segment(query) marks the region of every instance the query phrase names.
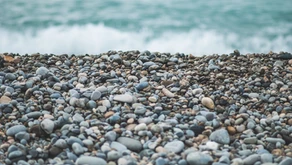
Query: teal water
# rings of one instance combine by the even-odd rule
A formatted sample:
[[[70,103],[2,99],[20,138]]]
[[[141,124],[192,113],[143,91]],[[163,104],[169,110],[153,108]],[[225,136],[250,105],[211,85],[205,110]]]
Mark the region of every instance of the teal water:
[[[261,53],[285,51],[292,52],[292,0],[286,0],[220,0],[198,1],[192,0],[123,0],[108,0],[104,1],[94,0],[52,0],[46,1],[24,0],[0,0],[0,52],[29,53],[53,53],[58,54],[67,53],[82,54],[86,53],[96,54],[113,50],[145,50],[175,53],[179,52],[190,53],[197,55],[219,53],[217,54],[229,53],[236,49],[243,53]]]

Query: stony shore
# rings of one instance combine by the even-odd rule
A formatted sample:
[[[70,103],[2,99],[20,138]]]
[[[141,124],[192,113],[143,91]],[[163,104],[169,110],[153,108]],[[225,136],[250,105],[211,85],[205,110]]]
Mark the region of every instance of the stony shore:
[[[197,57],[192,55],[151,52],[128,51],[128,52],[111,51],[98,55],[54,55],[34,54],[30,55],[0,54],[0,164],[38,165],[49,164],[60,165],[64,164],[113,165],[244,165],[292,165],[292,54],[283,52],[277,53],[240,55],[239,51],[226,55],[213,55]]]

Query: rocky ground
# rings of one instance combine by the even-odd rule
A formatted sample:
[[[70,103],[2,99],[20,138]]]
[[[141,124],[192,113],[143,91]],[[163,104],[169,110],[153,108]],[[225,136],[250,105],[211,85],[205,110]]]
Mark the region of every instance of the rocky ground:
[[[292,54],[283,52],[278,54],[271,52],[267,54],[252,54],[242,55],[237,51],[228,55],[214,55],[197,57],[192,55],[134,51],[122,52],[111,51],[98,55],[84,55],[80,56],[31,54],[33,55],[0,54],[0,164],[39,165],[45,164],[132,165],[229,165],[272,165],[276,164],[285,165],[292,165],[292,92]]]

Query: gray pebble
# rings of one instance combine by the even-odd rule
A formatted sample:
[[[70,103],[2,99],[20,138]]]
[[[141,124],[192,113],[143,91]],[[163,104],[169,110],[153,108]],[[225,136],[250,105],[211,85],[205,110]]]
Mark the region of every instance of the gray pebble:
[[[247,165],[253,165],[253,164],[261,159],[259,155],[258,154],[255,154],[251,155],[243,159],[244,164]]]
[[[100,158],[92,156],[83,156],[79,157],[76,161],[76,165],[86,165],[84,164],[89,165],[105,165],[107,164],[106,161]]]
[[[6,131],[6,135],[11,136],[13,136],[19,132],[22,132],[27,130],[27,128],[25,126],[21,125],[16,125],[11,127]]]
[[[53,132],[54,128],[54,122],[52,120],[48,119],[44,119],[41,123],[41,127],[47,134],[51,134]]]
[[[72,146],[72,148],[75,154],[78,155],[85,153],[84,152],[84,150],[82,146],[78,143],[73,143]]]
[[[176,153],[180,153],[184,148],[184,143],[180,141],[176,140],[177,141],[168,142],[164,147],[167,151]]]
[[[189,154],[188,154],[186,159],[188,163],[188,164],[193,165],[208,165],[212,163],[213,162],[213,158],[210,155],[199,152],[193,152]]]
[[[118,142],[126,146],[129,150],[137,152],[141,151],[142,147],[142,145],[140,141],[130,138],[126,137],[120,137],[117,139],[117,143]]]
[[[217,130],[211,133],[210,138],[210,140],[214,141],[218,143],[225,144],[229,144],[230,142],[230,138],[228,133],[226,129],[220,129],[218,130]]]
[[[41,67],[36,70],[36,75],[44,76],[50,71],[45,67]]]

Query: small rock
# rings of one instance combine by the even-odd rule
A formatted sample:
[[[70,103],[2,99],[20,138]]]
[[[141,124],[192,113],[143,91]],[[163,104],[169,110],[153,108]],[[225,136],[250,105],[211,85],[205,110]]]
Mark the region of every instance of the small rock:
[[[6,131],[6,135],[11,136],[13,136],[19,132],[24,132],[28,129],[24,126],[22,125],[16,125],[11,127]]]
[[[255,144],[257,142],[257,138],[255,137],[248,137],[250,138],[245,138],[243,141],[244,143],[249,144]]]
[[[256,162],[260,160],[260,156],[258,154],[254,154],[252,155],[251,155],[243,159],[244,165],[252,165]]]
[[[226,129],[220,129],[218,130],[217,130],[211,133],[210,138],[209,136],[210,140],[211,140],[221,144],[229,144],[230,142],[230,138],[228,133]]]
[[[2,96],[0,99],[0,104],[9,104],[11,102],[11,98],[10,98],[6,96]]]
[[[95,100],[93,101],[100,99],[101,95],[102,95],[101,92],[96,90],[97,91],[92,92],[91,96],[91,100]]]
[[[142,145],[140,141],[130,138],[126,137],[120,137],[117,139],[117,143],[118,142],[126,146],[129,150],[137,152],[141,151],[142,147]]]
[[[184,143],[180,141],[176,140],[177,141],[168,142],[164,147],[167,151],[176,153],[180,153],[184,148]]]
[[[105,165],[107,164],[106,161],[100,158],[91,156],[82,156],[76,160],[76,165],[86,165],[84,164],[89,165]]]
[[[166,94],[166,96],[171,98],[175,96],[174,94],[167,89],[165,88],[163,88],[162,91],[165,96]]]
[[[53,132],[54,128],[54,122],[52,120],[48,119],[44,119],[41,123],[41,127],[47,134],[51,134]]]
[[[36,75],[44,76],[50,71],[45,67],[41,67],[36,70]]]
[[[189,154],[188,154],[186,159],[188,163],[188,164],[193,165],[208,165],[212,163],[213,162],[213,158],[210,155],[199,152],[193,152]]]
[[[132,95],[128,94],[124,94],[122,95],[115,95],[113,98],[113,100],[121,102],[129,103],[133,103],[134,101],[134,99]]]
[[[85,153],[84,152],[84,150],[82,146],[78,143],[73,143],[72,146],[72,148],[75,154],[78,155]]]
[[[214,109],[215,107],[214,103],[212,99],[208,97],[203,97],[201,101],[203,103],[201,104],[210,109]]]

